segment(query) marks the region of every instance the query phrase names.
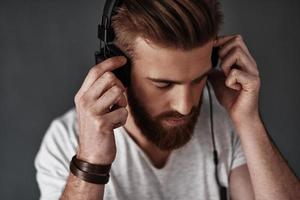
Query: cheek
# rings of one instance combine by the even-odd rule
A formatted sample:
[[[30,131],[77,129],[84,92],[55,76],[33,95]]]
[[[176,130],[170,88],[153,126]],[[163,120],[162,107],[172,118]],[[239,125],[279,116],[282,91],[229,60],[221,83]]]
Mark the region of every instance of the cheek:
[[[203,90],[206,85],[207,81],[207,78],[203,78],[205,79],[201,80],[201,82],[195,85],[195,90],[199,92],[201,92],[197,94],[201,94]]]
[[[191,96],[195,101],[199,99],[200,98],[204,88],[206,86],[207,78],[203,78],[200,82],[196,83],[191,83],[189,87],[190,92]]]
[[[195,97],[196,100],[194,101],[199,102],[200,99],[203,93],[203,91],[206,85],[207,79],[208,78],[204,78],[200,83],[195,86],[195,89],[194,94],[196,94]]]
[[[167,110],[164,109],[166,109],[168,104],[167,100],[167,96],[166,93],[157,92],[150,88],[144,95],[143,97],[144,101],[143,101],[145,106],[147,110],[151,116],[156,116]]]
[[[142,99],[146,110],[148,111],[148,115],[149,114],[154,118],[164,112],[170,111],[169,106],[168,108],[169,102],[168,103],[169,96],[168,92],[163,91],[156,89],[152,86],[149,86],[144,88]]]
[[[163,108],[166,107],[165,105],[164,99],[166,99],[166,95],[165,91],[164,93],[156,89],[144,80],[140,80],[136,79],[131,81],[133,89],[139,100],[142,104],[145,110],[152,116],[157,116],[157,114],[160,114]]]

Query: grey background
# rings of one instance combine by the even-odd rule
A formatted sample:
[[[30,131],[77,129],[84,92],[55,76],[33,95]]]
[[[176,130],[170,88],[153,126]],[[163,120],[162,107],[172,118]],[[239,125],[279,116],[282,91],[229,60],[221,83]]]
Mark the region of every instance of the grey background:
[[[1,165],[0,184],[1,199],[37,199],[39,194],[35,179],[35,170],[33,166],[33,159],[39,147],[42,138],[52,119],[60,115],[73,106],[73,97],[81,84],[88,70],[94,64],[93,55],[98,46],[98,41],[96,37],[96,26],[99,21],[103,1],[95,0],[88,1],[80,0],[75,1],[59,0],[46,1],[30,0],[5,1],[1,0],[0,5],[0,132],[0,161]],[[261,1],[257,0],[233,0],[222,2],[225,15],[225,22],[222,33],[226,34],[241,33],[259,66],[262,80],[260,103],[264,121],[273,139],[298,176],[300,175],[300,161],[299,132],[300,126],[299,119],[300,103],[299,84],[300,65],[299,48],[300,22],[299,1],[295,0],[280,1],[268,0]]]

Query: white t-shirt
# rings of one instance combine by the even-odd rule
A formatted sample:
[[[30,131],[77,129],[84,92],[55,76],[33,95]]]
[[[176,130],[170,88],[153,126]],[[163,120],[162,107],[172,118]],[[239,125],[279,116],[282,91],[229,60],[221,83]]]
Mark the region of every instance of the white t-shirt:
[[[170,200],[181,200],[185,199],[192,200],[203,200],[218,199],[218,187],[215,179],[213,159],[213,149],[210,130],[209,115],[209,104],[207,88],[204,88],[202,105],[196,126],[194,135],[190,142],[183,147],[172,152],[167,163],[162,169],[158,169],[153,166],[146,155],[126,132],[122,126],[114,130],[114,134],[116,139],[117,153],[116,158],[111,167],[109,182],[105,185],[104,200],[117,200],[121,199],[130,200],[144,200],[148,199],[155,200],[165,199]],[[37,172],[37,180],[41,194],[40,200],[55,200],[59,199],[65,186],[67,178],[69,174],[69,163],[76,151],[78,141],[76,113],[74,108],[62,116],[53,120],[44,137],[39,151],[35,160],[35,165]],[[214,114],[214,129],[219,160],[218,173],[222,185],[228,187],[229,174],[232,169],[245,163],[246,161],[240,143],[239,139],[235,132],[233,125],[226,111],[218,102],[212,90],[212,98]]]

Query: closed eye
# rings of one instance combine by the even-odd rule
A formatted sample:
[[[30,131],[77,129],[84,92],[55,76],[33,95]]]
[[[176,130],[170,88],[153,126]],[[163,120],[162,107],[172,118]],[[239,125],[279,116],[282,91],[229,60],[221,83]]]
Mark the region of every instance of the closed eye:
[[[163,83],[156,83],[154,84],[157,88],[162,89],[166,89],[172,86],[172,83],[169,83],[165,82]]]
[[[156,85],[154,86],[160,89],[166,89],[170,88],[173,84],[174,83],[166,82],[157,82],[153,85]],[[201,83],[205,77],[201,78],[203,79],[199,79],[192,82],[193,85],[197,85]]]

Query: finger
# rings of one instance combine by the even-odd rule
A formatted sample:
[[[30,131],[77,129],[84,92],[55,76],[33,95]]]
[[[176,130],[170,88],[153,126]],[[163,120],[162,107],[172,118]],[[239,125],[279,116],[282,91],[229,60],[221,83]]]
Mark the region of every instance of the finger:
[[[81,87],[76,95],[76,96],[80,98],[97,79],[101,76],[107,71],[112,71],[117,68],[123,66],[126,62],[127,61],[125,57],[123,56],[115,56],[117,57],[113,57],[109,58],[98,64],[89,70],[88,74],[85,79]]]
[[[122,89],[115,85],[116,86],[114,86],[108,90],[94,103],[93,107],[92,111],[93,110],[95,114],[100,115],[109,112],[111,107],[115,104],[119,102],[119,104],[120,104],[119,100],[124,96]]]
[[[122,107],[126,107],[127,105],[127,101],[124,95],[121,95],[121,98],[114,104],[110,106],[109,111],[110,112],[117,109]]]
[[[118,107],[126,107],[127,105],[127,100],[124,94],[124,92],[119,99],[118,101],[117,99],[116,105],[115,103],[116,107],[120,108]]]
[[[227,77],[229,73],[232,67],[237,67],[251,74],[258,75],[258,72],[256,64],[251,61],[248,56],[242,49],[238,47],[234,47],[236,48],[231,49],[226,56],[221,59],[221,63],[220,66],[221,68],[224,72]]]
[[[228,35],[224,36],[218,36],[215,41],[214,43],[214,47],[219,47],[219,46],[221,47],[227,42],[233,38],[237,36],[235,35]]]
[[[238,69],[232,69],[225,82],[226,86],[232,89],[236,90],[240,90],[242,89],[244,91],[254,93],[258,92],[260,84],[259,77],[245,72]]]
[[[121,82],[115,75],[113,72],[107,71],[103,74],[103,75],[94,82],[90,88],[86,91],[84,95],[86,95],[88,99],[90,99],[97,100],[102,94],[115,85],[119,86],[122,90],[123,91],[125,91],[125,87],[124,86]]]
[[[248,49],[241,36],[238,35],[238,36],[231,38],[230,40],[223,44],[218,53],[219,53],[220,58],[223,58],[229,51],[235,47],[240,47],[248,56],[250,58],[254,60],[251,55]]]
[[[108,122],[109,120],[110,122],[113,127],[111,128],[118,128],[120,126],[124,125],[126,122],[128,114],[128,112],[126,108],[122,107],[123,108],[119,108],[111,112],[110,112],[103,116],[103,118],[106,118]]]

